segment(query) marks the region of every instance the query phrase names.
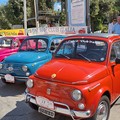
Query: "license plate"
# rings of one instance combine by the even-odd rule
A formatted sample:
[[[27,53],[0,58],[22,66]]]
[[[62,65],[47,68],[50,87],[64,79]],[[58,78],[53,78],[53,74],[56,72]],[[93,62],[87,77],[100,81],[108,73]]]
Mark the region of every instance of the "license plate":
[[[15,81],[14,76],[10,75],[11,74],[6,74],[4,77],[7,83],[8,82],[14,83]]]
[[[55,116],[55,112],[44,108],[39,107],[38,109],[38,113],[39,112],[47,116],[54,118]]]
[[[40,97],[36,97],[36,101],[39,106],[53,110],[54,110],[54,105],[53,101],[51,101],[46,98],[39,96]]]

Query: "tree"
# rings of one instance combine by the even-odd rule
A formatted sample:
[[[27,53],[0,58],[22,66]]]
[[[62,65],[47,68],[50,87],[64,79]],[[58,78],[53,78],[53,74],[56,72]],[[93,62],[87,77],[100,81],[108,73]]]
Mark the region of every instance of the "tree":
[[[22,0],[17,1],[19,0],[9,0],[7,5],[3,8],[5,8],[5,16],[8,21],[9,19],[10,24],[13,25],[18,24],[22,24],[23,23],[22,19],[23,21],[23,4]]]
[[[95,0],[97,1],[91,0],[90,3],[90,9],[91,23],[91,27],[93,32],[97,30],[103,30],[104,28],[104,23],[107,22],[105,23],[109,22],[109,18],[112,16],[114,7],[115,7],[116,0],[106,0],[108,1],[102,0]]]
[[[5,14],[4,6],[0,6],[0,29],[9,29],[10,27],[10,22],[6,19]]]
[[[115,17],[120,14],[120,0],[90,0],[90,13],[91,27],[93,32],[97,30],[104,30],[106,26],[107,29],[107,23],[111,21],[111,19]],[[6,29],[12,27],[12,25],[17,24],[23,24],[24,15],[23,8],[23,0],[8,0],[8,4],[6,5],[0,6],[0,28]],[[46,16],[50,18],[50,19],[54,21],[57,18],[62,26],[63,25],[66,23],[66,17],[67,19],[66,12],[67,14],[66,10],[65,5],[66,7],[66,1],[68,0],[38,0],[39,11],[48,11],[52,14],[46,14]],[[34,0],[27,0],[27,18],[33,18],[35,17],[34,4]],[[55,2],[61,2],[62,11],[54,11],[54,7],[53,7]],[[35,25],[35,20],[30,20],[32,21],[28,21],[28,23]]]

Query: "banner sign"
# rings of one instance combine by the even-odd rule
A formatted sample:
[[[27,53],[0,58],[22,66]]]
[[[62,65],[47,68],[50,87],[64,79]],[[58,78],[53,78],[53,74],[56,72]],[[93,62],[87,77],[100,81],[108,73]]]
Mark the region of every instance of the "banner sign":
[[[40,27],[39,29],[33,28],[29,28],[27,31],[27,33],[30,37],[32,35],[36,35],[51,34],[58,34],[62,35],[73,34],[78,34],[87,33],[87,26],[66,26],[62,27],[47,27],[43,28],[45,27]]]
[[[67,1],[68,3],[68,12],[69,10],[68,14],[68,18],[69,26],[86,26],[86,0],[69,0]]]
[[[24,29],[13,29],[11,30],[0,30],[0,35],[5,36],[14,36],[21,35],[25,35],[25,33]]]

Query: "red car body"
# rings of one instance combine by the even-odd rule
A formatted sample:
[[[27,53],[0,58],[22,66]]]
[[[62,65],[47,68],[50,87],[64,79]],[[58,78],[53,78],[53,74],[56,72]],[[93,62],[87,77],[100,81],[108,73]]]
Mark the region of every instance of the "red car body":
[[[53,59],[49,62],[37,70],[35,74],[31,76],[27,83],[26,96],[26,100],[30,105],[31,107],[48,116],[54,117],[55,112],[71,116],[74,119],[78,118],[82,118],[86,119],[90,118],[90,120],[108,120],[110,111],[110,106],[112,106],[115,101],[119,98],[120,94],[120,48],[120,36],[111,34],[89,34],[87,35],[78,35],[67,37],[60,45],[57,50]],[[69,43],[74,43],[74,48],[79,42],[79,48],[77,45],[77,49],[80,53],[81,58],[77,57],[71,56],[76,54],[75,53],[70,56],[70,54],[66,54],[62,55],[61,51],[65,48],[62,46]],[[89,49],[90,44],[95,46],[91,47],[86,53],[86,49]],[[90,54],[90,50],[92,50],[91,54],[87,55],[88,51]],[[99,56],[102,55],[102,57]],[[98,57],[97,55],[98,52]]]
[[[0,61],[2,61],[8,56],[17,52],[19,47],[21,43],[27,36],[12,36],[8,37],[1,37],[0,40]]]

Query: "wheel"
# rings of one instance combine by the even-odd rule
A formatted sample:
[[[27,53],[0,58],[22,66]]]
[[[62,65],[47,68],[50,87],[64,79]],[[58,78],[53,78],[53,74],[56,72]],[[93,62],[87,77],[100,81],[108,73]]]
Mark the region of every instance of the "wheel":
[[[103,96],[100,101],[97,109],[96,112],[91,118],[85,120],[108,120],[110,111],[110,102],[108,97],[107,96]]]
[[[31,108],[38,111],[38,106],[34,104],[29,102],[30,103],[28,103]]]

